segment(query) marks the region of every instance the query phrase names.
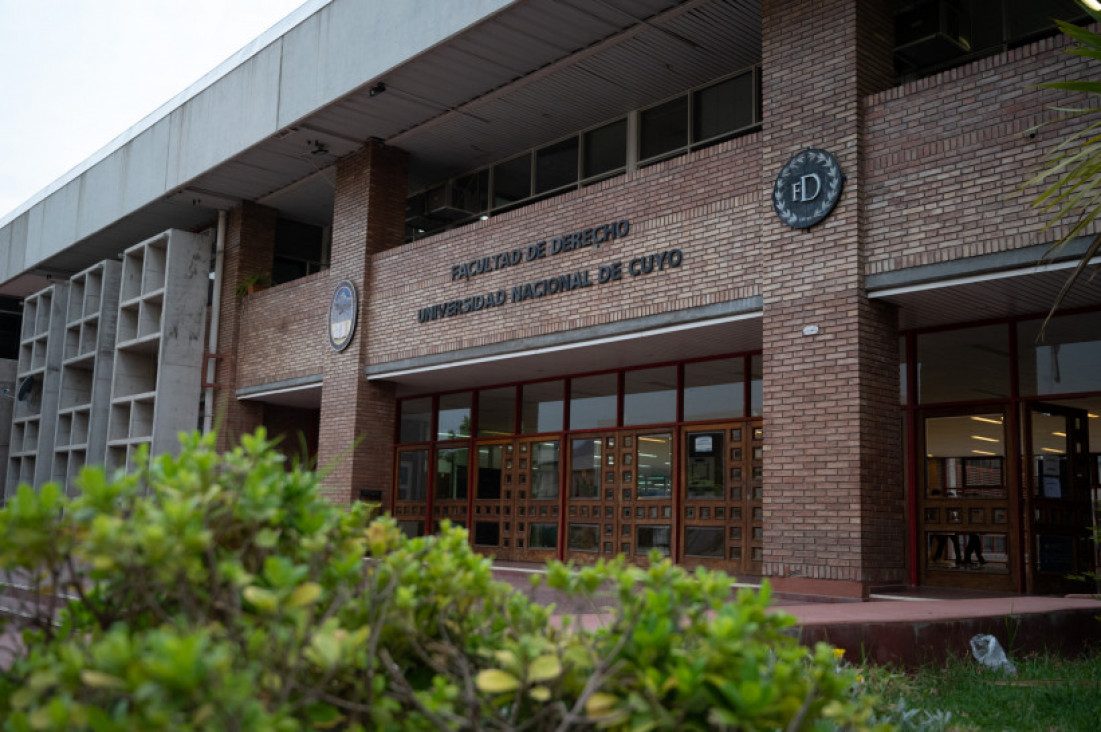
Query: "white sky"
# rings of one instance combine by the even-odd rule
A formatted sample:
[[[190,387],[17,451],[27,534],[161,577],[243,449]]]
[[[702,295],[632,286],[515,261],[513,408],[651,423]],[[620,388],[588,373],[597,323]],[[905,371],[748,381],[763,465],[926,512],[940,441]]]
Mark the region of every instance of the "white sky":
[[[305,0],[0,0],[0,219],[183,90],[302,4]]]

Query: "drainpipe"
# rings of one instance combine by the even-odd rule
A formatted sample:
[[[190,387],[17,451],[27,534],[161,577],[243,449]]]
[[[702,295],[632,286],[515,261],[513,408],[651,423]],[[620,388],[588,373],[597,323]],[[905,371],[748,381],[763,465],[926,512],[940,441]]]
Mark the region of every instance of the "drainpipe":
[[[221,303],[221,296],[227,214],[225,210],[219,210],[216,237],[215,267],[208,341],[208,353],[210,357],[206,359],[204,380],[207,384],[204,397],[204,411],[203,434],[209,434],[213,428],[214,414],[214,383],[216,376],[216,360],[212,355],[217,353]]]

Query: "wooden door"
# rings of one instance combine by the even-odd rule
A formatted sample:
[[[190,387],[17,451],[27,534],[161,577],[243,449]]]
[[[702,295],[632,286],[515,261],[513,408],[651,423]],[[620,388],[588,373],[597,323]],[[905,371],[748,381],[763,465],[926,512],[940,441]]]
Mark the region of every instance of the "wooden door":
[[[922,584],[1013,591],[1019,589],[1020,575],[1019,519],[1016,501],[1015,463],[1007,446],[1009,435],[1007,412],[987,409],[980,412],[959,410],[930,412],[919,421],[920,481],[918,488],[919,565]]]
[[[745,576],[759,576],[762,570],[763,550],[763,428],[760,421],[685,427],[682,443],[680,560],[686,567],[705,566]]]

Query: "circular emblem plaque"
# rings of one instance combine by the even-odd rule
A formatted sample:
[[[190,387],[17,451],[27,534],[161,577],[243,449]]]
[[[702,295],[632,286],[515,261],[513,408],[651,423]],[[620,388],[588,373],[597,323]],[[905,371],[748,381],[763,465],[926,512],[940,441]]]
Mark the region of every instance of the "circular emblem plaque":
[[[825,150],[809,148],[790,159],[780,172],[774,185],[773,200],[774,208],[781,221],[793,228],[809,228],[824,219],[834,208],[840,196],[844,180],[840,167],[835,157]]]
[[[350,343],[355,331],[358,306],[357,292],[354,285],[351,281],[345,280],[339,283],[334,290],[330,304],[328,323],[330,345],[337,351],[343,351]]]

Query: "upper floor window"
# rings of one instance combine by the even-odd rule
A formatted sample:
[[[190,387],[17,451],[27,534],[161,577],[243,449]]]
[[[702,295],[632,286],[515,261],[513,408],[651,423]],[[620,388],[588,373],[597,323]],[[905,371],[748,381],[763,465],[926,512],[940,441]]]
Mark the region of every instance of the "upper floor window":
[[[752,68],[650,107],[501,161],[483,170],[464,174],[410,196],[407,201],[406,240],[413,240],[581,186],[714,143],[755,128],[760,124],[759,72]]]
[[[900,81],[918,78],[980,57],[987,56],[1056,32],[1054,19],[1081,22],[1089,19],[1073,0],[910,0],[898,0],[895,11],[895,69]]]

